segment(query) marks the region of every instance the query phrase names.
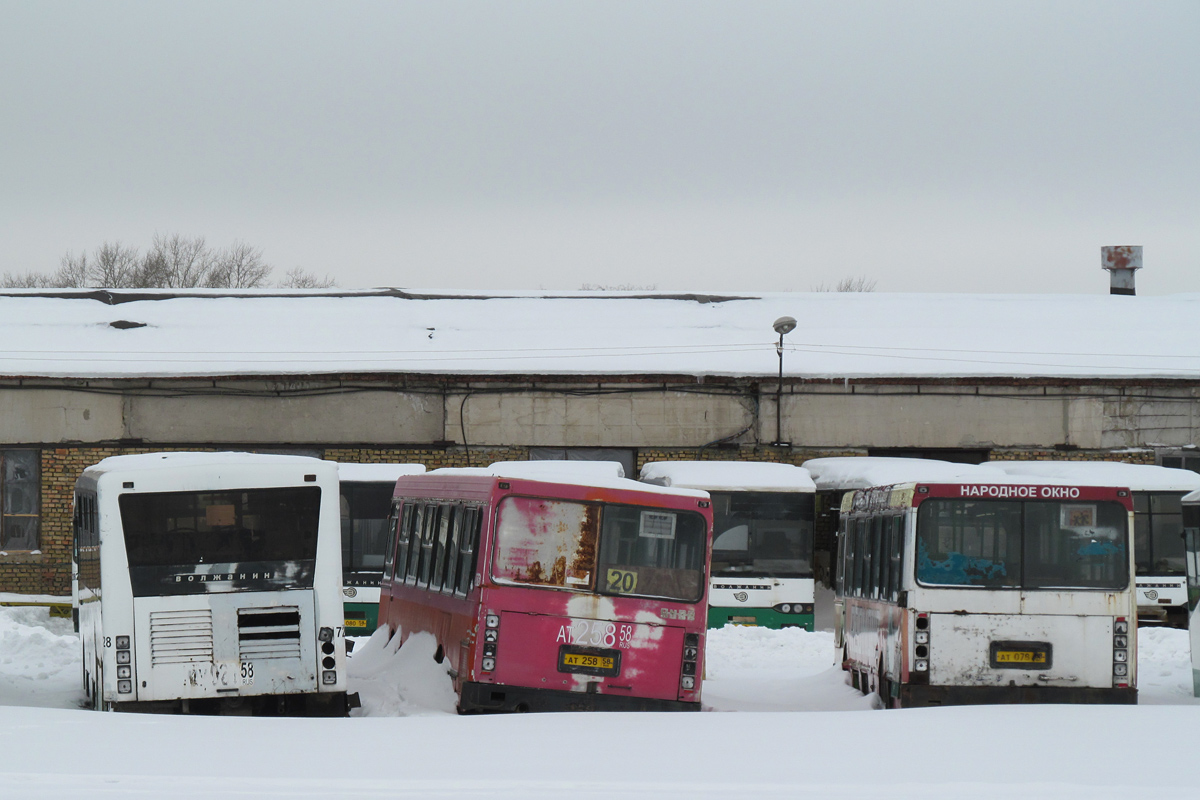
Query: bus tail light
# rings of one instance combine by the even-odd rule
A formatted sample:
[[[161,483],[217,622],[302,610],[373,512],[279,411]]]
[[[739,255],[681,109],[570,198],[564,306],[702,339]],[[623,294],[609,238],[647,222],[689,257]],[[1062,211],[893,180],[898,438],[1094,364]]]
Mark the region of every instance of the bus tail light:
[[[481,665],[482,672],[489,673],[495,670],[498,641],[498,630],[500,622],[499,614],[489,613],[485,615],[484,641]]]
[[[132,675],[132,664],[131,637],[126,635],[115,637],[117,672],[117,690],[119,694],[131,694],[133,690]]]
[[[698,657],[700,649],[700,633],[686,633],[684,637],[683,657],[681,671],[681,688],[686,691],[693,691],[696,687]]]
[[[324,670],[322,673],[322,684],[327,685],[337,684],[337,675],[335,670]]]
[[[923,683],[928,680],[929,664],[931,649],[930,620],[929,613],[917,613],[915,621],[913,637],[913,672],[921,674],[920,677]]]
[[[1114,619],[1113,630],[1113,683],[1118,688],[1128,688],[1129,668],[1129,620],[1125,617],[1118,617]]]

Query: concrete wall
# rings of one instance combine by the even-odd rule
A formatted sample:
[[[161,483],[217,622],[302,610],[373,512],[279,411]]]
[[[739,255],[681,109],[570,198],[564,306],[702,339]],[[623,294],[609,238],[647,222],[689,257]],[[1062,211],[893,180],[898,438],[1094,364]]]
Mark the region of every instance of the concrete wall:
[[[491,387],[474,391],[414,391],[375,385],[345,386],[336,382],[198,381],[103,383],[63,382],[63,388],[0,387],[0,444],[135,442],[202,445],[210,442],[293,445],[413,445],[448,442],[485,446],[614,447],[697,447],[747,430],[738,442],[776,442],[774,385],[765,385],[755,427],[753,387],[732,385],[688,391],[638,384],[563,383],[558,391]],[[903,385],[836,383],[785,386],[782,439],[798,446],[825,448],[866,447],[1038,447],[1065,445],[1087,449],[1191,445],[1200,440],[1200,390],[1178,385],[1136,387],[1084,386]]]
[[[1083,448],[1102,448],[1105,434],[1104,401],[1094,398],[1082,398],[1060,391],[1049,394],[1031,389],[980,387],[978,395],[969,387],[933,387],[914,392],[915,387],[857,387],[852,394],[844,389],[817,389],[805,394],[783,394],[783,440],[807,447],[887,447],[958,448],[1071,445]],[[775,440],[775,398],[766,396],[760,422],[760,441]]]
[[[75,441],[93,442],[120,439],[123,435],[123,400],[119,393],[107,394],[70,390],[47,389],[0,388],[0,443],[51,443]]]
[[[617,393],[577,396],[515,390],[511,392],[447,396],[445,440],[495,446],[518,443],[534,446],[573,447],[610,447],[699,446],[753,426],[753,402],[743,397],[666,391],[626,390]],[[466,435],[464,439],[460,416],[465,423]]]
[[[309,443],[419,443],[443,441],[443,423],[441,397],[381,391],[300,397],[130,397],[126,405],[126,438],[148,442]]]

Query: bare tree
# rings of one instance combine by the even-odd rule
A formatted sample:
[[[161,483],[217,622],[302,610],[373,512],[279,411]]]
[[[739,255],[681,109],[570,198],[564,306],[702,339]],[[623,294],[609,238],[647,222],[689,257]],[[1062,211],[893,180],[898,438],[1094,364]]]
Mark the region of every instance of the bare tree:
[[[128,247],[118,242],[110,243],[105,241],[95,252],[90,265],[82,258],[68,269],[66,258],[59,273],[68,273],[72,281],[71,286],[90,286],[110,288],[134,288],[142,285],[143,260],[139,256],[137,248]],[[83,278],[82,283],[77,280],[81,273]]]
[[[118,242],[104,242],[90,256],[86,252],[76,255],[69,252],[62,258],[59,269],[53,273],[4,273],[0,278],[1,288],[259,288],[267,286],[273,268],[265,261],[261,250],[238,240],[225,249],[215,250],[208,246],[204,237],[156,234],[148,251],[142,256],[137,249]],[[295,267],[277,284],[282,288],[331,288],[337,284],[330,276],[319,277]]]
[[[76,257],[69,252],[61,258],[59,270],[49,277],[49,285],[59,288],[76,288],[88,286],[91,265],[85,252]]]
[[[0,279],[0,287],[7,289],[22,288],[55,288],[51,282],[51,277],[40,273],[31,272],[27,273],[5,273]]]
[[[212,267],[207,277],[205,285],[214,288],[258,288],[264,286],[272,268],[263,261],[261,250],[239,241],[214,255]]]
[[[631,284],[597,284],[585,283],[580,285],[580,291],[613,292],[646,291],[655,291],[657,288],[657,284],[647,284],[643,285]]]
[[[300,289],[315,288],[331,288],[336,286],[336,282],[326,274],[322,279],[297,267],[289,271],[279,284],[280,288],[296,288]]]
[[[864,276],[858,277],[853,277],[843,278],[832,288],[828,286],[823,282],[812,288],[812,291],[819,292],[873,292],[877,284],[877,280],[869,279]]]
[[[208,279],[214,264],[213,254],[206,245],[204,237],[187,238],[175,233],[168,236],[156,234],[143,262],[142,284],[146,287],[177,288],[193,288],[208,285]]]

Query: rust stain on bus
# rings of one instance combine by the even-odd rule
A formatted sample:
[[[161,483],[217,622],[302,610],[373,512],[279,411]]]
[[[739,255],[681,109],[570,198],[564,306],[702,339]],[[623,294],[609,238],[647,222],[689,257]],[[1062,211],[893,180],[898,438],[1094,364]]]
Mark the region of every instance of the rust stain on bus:
[[[576,575],[590,574],[596,559],[596,544],[599,532],[599,522],[600,506],[588,504],[585,509],[574,557],[570,567],[571,574]]]

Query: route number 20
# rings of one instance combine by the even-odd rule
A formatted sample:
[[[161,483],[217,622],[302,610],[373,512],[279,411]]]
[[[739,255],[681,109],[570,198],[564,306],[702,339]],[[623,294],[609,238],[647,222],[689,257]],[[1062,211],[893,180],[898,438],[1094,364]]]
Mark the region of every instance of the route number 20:
[[[607,570],[607,591],[615,593],[631,593],[636,590],[638,577],[636,572],[611,568]]]

